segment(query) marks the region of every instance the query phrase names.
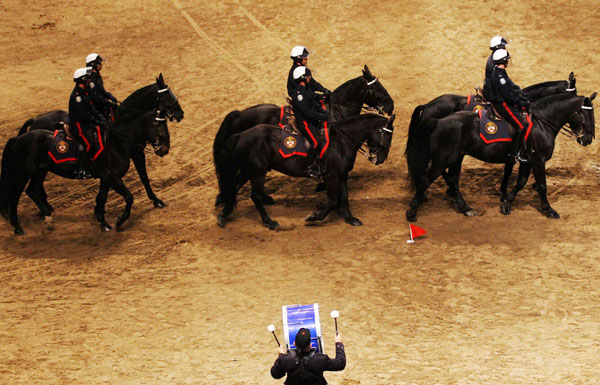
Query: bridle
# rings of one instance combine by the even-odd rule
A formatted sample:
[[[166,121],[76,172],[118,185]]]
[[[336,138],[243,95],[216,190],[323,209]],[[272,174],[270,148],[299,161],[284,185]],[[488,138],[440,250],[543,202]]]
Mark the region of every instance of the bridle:
[[[328,103],[330,108],[331,114],[333,117],[333,105],[336,104],[342,106],[354,108],[355,107],[360,107],[362,113],[363,112],[374,113],[381,116],[387,115],[383,111],[383,104],[381,104],[376,107],[365,106],[365,105],[368,96],[374,101],[374,93],[371,86],[377,82],[378,82],[378,78],[375,77],[370,81],[364,78],[364,76],[362,77],[366,82],[367,87],[363,91],[361,95],[362,104],[359,104],[337,101],[334,104],[330,99]]]

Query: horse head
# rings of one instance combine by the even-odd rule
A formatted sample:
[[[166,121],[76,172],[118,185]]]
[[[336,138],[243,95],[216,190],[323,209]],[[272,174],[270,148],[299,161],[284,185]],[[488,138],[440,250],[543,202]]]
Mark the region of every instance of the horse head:
[[[590,145],[595,137],[595,119],[592,101],[596,97],[597,93],[595,92],[589,97],[585,97],[580,111],[573,115],[576,116],[581,116],[578,119],[579,126],[579,130],[574,129],[574,131],[578,136],[577,141],[580,145],[585,146]],[[572,123],[571,125],[572,129],[574,126]]]
[[[393,113],[394,107],[394,102],[383,85],[381,83],[370,71],[367,65],[365,65],[363,71],[363,77],[366,82],[366,87],[364,103],[371,107],[375,108],[380,112],[390,115]]]
[[[154,116],[154,122],[150,125],[150,129],[147,133],[146,139],[149,144],[153,146],[155,154],[161,157],[165,156],[169,152],[170,148],[170,136],[166,119],[162,112],[157,111]]]
[[[368,158],[373,164],[378,165],[384,163],[387,158],[391,144],[393,133],[393,124],[396,115],[394,113],[387,121],[385,125],[369,132],[367,139],[367,145],[369,148],[369,153]]]
[[[165,82],[162,73],[160,73],[159,77],[156,78],[156,84],[158,88],[158,108],[171,122],[175,119],[178,123],[183,119],[184,113],[179,103],[177,98],[173,92],[170,88]]]

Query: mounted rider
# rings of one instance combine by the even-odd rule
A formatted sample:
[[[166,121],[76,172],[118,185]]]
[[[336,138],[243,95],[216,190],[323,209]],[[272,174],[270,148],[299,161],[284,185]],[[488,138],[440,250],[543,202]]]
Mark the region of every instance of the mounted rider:
[[[500,36],[494,36],[490,41],[490,49],[492,52],[488,58],[486,63],[485,74],[485,78],[482,92],[485,99],[489,102],[488,98],[490,91],[491,83],[491,79],[494,68],[493,58],[493,54],[499,49],[506,49],[508,42],[504,37]]]
[[[118,104],[118,99],[104,88],[103,79],[101,75],[101,71],[103,67],[103,59],[98,53],[91,53],[86,58],[86,67],[91,67],[92,71],[90,75],[89,91],[90,97],[98,110],[105,116],[107,120],[111,119],[111,110],[114,110]]]
[[[87,178],[91,176],[86,171],[91,157],[95,161],[101,150],[96,144],[97,139],[101,143],[101,134],[103,129],[106,125],[106,121],[100,112],[97,111],[88,93],[88,88],[92,67],[78,68],[74,73],[73,79],[76,84],[70,96],[69,103],[69,119],[72,133],[75,137],[84,147],[84,153],[82,153],[80,160],[80,170],[78,174],[79,178]]]
[[[302,46],[295,46],[292,50],[290,56],[294,62],[289,72],[287,84],[288,97],[293,98],[294,90],[296,87],[296,83],[293,76],[294,71],[299,67],[302,66],[306,67],[308,59],[309,53],[306,47]],[[309,86],[314,94],[317,91],[322,92],[327,98],[331,93],[331,91],[323,86],[313,78],[308,86]]]
[[[518,162],[527,162],[520,154],[521,143],[524,143],[526,150],[526,144],[523,140],[525,132],[531,129],[532,123],[528,113],[530,106],[530,102],[523,94],[521,88],[512,82],[506,71],[510,59],[510,55],[505,49],[497,49],[493,55],[493,62],[495,66],[492,74],[490,92],[488,102],[492,103],[497,112],[516,128],[516,133],[513,139],[513,149],[509,156],[513,156]]]
[[[310,87],[311,79],[311,74],[309,69],[304,66],[299,66],[294,70],[293,75],[295,83],[295,88],[292,97],[292,104],[294,111],[297,126],[302,134],[312,145],[311,151],[314,155],[314,160],[313,164],[309,166],[306,172],[308,176],[317,176],[321,174],[321,163],[320,161],[323,157],[326,149],[321,150],[321,142],[320,127],[328,122],[329,117],[316,103],[314,90]]]

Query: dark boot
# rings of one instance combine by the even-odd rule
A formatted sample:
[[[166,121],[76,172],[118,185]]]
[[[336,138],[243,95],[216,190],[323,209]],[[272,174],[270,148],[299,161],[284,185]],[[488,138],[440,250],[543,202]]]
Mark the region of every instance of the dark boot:
[[[92,177],[91,173],[89,172],[90,158],[90,153],[86,151],[84,151],[81,155],[79,161],[79,170],[75,171],[75,178],[78,179],[88,179]]]
[[[525,157],[524,151],[520,151],[523,147],[522,143],[523,139],[523,130],[518,129],[513,139],[513,145],[511,150],[508,156],[516,161],[521,162],[527,162],[526,155]]]

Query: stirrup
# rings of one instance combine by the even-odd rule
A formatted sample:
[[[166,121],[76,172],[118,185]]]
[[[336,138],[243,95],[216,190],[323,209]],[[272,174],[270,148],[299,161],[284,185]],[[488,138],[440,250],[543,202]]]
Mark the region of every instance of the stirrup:
[[[320,177],[322,174],[321,168],[319,164],[316,162],[315,162],[309,166],[305,171],[306,175],[310,177]]]
[[[516,160],[517,161],[521,163],[529,163],[529,161],[528,159],[521,156],[523,152],[519,151],[516,156],[515,158]]]
[[[91,173],[88,170],[82,169],[75,171],[75,178],[78,179],[84,180],[85,179],[89,179],[93,177]]]

